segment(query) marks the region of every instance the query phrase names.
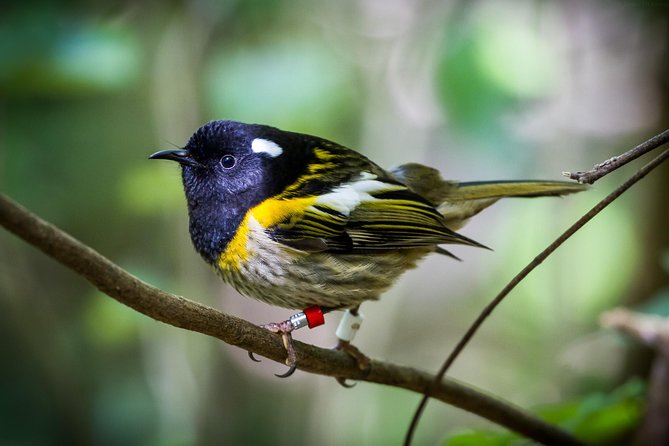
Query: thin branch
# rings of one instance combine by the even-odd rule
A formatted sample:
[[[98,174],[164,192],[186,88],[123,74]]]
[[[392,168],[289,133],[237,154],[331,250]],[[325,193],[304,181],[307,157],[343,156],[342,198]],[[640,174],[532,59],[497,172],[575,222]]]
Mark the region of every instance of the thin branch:
[[[593,169],[585,172],[563,172],[563,175],[581,183],[593,184],[594,182],[640,156],[661,146],[669,141],[669,128],[663,132],[655,136],[622,154],[613,157],[601,163],[595,165]]]
[[[85,278],[101,291],[122,303],[156,320],[178,327],[215,337],[227,343],[256,353],[282,363],[286,354],[279,337],[255,325],[212,308],[160,290],[138,279],[95,251],[49,223],[41,219],[0,193],[0,225]],[[517,407],[453,380],[444,380],[432,385],[433,377],[426,372],[373,359],[368,373],[362,372],[352,358],[347,353],[320,348],[295,341],[299,359],[299,368],[303,371],[348,379],[361,380],[421,392],[430,384],[430,396],[452,405],[480,416],[536,441],[547,444],[576,445],[582,444],[570,435],[548,424]]]
[[[669,149],[665,151],[642,168],[609,195],[602,200],[570,227],[517,274],[482,311],[452,351],[428,387],[424,389],[424,394],[417,408],[406,435],[404,445],[410,445],[416,428],[429,399],[434,386],[442,380],[450,367],[484,322],[493,311],[516,286],[560,246],[576,232],[618,197],[669,157]]]

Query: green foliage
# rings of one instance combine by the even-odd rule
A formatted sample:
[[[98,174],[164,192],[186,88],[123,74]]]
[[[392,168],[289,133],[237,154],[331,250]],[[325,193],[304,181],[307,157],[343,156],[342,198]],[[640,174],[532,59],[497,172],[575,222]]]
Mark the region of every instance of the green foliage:
[[[205,90],[205,101],[212,110],[212,116],[233,118],[245,122],[255,122],[271,124],[283,128],[321,135],[331,133],[344,122],[348,124],[352,123],[350,112],[357,102],[351,69],[335,53],[298,37],[274,39],[264,44],[247,47],[224,48],[213,54],[207,70]]]
[[[47,8],[41,11],[19,9],[5,15],[0,21],[0,89],[7,95],[70,96],[117,92],[131,85],[138,80],[141,67],[141,52],[137,38],[132,30],[117,25],[94,22],[83,17],[74,17],[64,12]]]
[[[507,446],[518,440],[519,438],[510,433],[498,433],[478,431],[467,431],[453,436],[443,443],[443,446]]]
[[[129,212],[139,215],[155,215],[167,210],[176,211],[182,208],[185,202],[178,172],[165,165],[160,168],[148,165],[130,166],[118,183],[118,191],[120,202]]]
[[[109,349],[124,347],[133,343],[137,338],[140,321],[145,320],[141,315],[105,296],[96,291],[95,296],[88,301],[83,318],[84,325],[87,337],[97,343],[100,348]]]
[[[548,422],[558,426],[572,433],[577,437],[590,444],[605,444],[630,434],[638,425],[643,414],[643,405],[645,386],[641,380],[633,379],[609,394],[593,393],[574,401],[538,408],[535,413]],[[526,444],[527,441],[510,432],[472,431],[468,431],[453,435],[443,442],[443,446],[472,446],[476,445],[493,446],[510,446],[518,444]]]

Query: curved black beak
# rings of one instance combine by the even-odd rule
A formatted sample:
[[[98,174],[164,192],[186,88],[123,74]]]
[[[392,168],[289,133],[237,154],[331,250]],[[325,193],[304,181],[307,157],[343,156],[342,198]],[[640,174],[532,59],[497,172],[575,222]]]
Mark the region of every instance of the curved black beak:
[[[172,149],[168,150],[164,150],[156,152],[150,155],[148,159],[163,159],[175,161],[182,165],[186,165],[198,167],[201,167],[201,164],[196,161],[192,158],[187,150],[181,149]]]

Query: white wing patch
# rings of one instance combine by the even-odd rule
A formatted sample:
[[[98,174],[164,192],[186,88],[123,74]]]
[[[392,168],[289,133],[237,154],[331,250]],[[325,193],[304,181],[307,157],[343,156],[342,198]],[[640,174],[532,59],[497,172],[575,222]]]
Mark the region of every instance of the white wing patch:
[[[362,202],[367,201],[373,201],[378,200],[370,194],[381,192],[404,189],[404,186],[386,183],[382,181],[376,180],[377,176],[370,173],[363,172],[358,179],[340,186],[332,190],[332,192],[319,196],[315,204],[333,209],[347,216]]]
[[[314,204],[330,208],[348,216],[352,210],[356,208],[360,204],[361,200],[360,194],[349,184],[345,184],[336,188],[331,192],[319,196]]]
[[[369,193],[376,193],[393,191],[398,190],[406,189],[406,187],[401,185],[387,183],[385,182],[373,179],[364,179],[350,183],[353,188],[360,193],[369,196]],[[374,199],[371,196],[370,199]]]
[[[258,153],[266,153],[272,157],[276,157],[282,154],[283,150],[281,146],[270,140],[259,138],[257,138],[252,141],[251,148],[253,152]]]

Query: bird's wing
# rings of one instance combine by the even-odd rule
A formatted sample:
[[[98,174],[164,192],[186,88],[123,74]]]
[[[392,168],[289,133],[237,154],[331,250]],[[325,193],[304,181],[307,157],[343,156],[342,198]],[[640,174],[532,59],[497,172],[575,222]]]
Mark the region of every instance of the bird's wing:
[[[301,200],[299,205],[293,206],[295,210],[267,229],[275,240],[293,247],[309,251],[322,251],[354,253],[375,250],[414,248],[456,243],[480,246],[479,244],[450,230],[444,225],[443,218],[429,202],[396,181],[368,172],[364,172],[344,183],[340,184],[323,194],[304,198],[283,198],[282,208],[289,209],[291,202]]]
[[[375,249],[396,249],[439,245],[440,244],[461,244],[482,246],[476,242],[452,231],[444,225],[443,218],[429,202],[403,185],[395,183],[388,183],[382,180],[375,180],[378,184],[378,190],[372,186],[368,194],[352,212],[346,226],[346,232],[353,241],[354,247],[362,250]]]

